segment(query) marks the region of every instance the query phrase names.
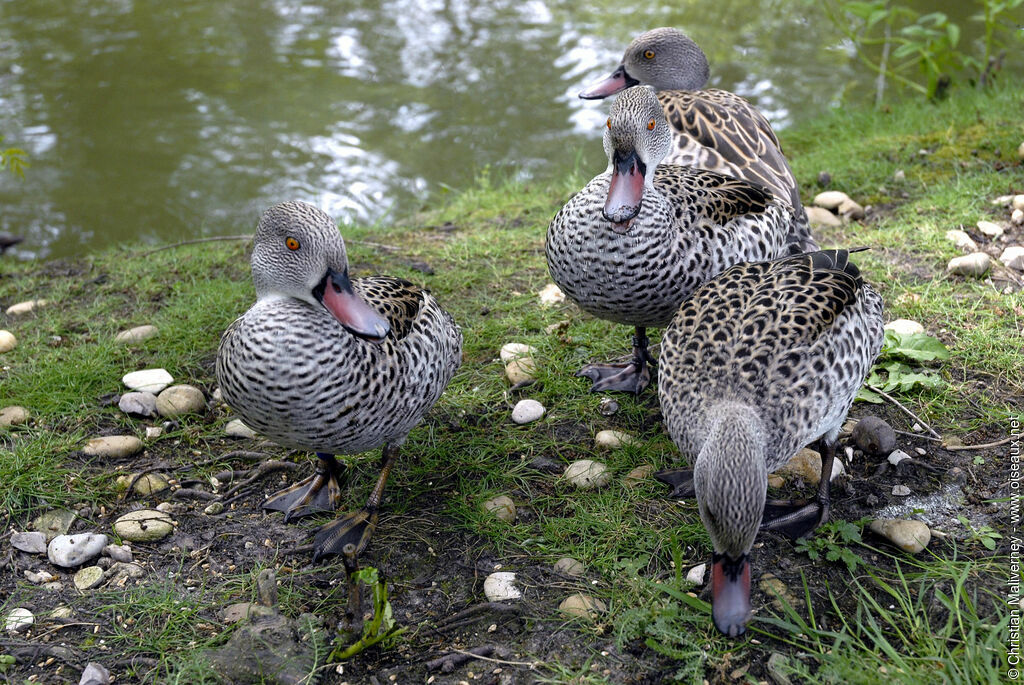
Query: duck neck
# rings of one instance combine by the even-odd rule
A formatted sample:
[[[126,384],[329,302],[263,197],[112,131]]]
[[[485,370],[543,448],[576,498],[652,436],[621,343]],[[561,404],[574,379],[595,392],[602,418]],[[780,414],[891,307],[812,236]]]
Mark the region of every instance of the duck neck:
[[[749,551],[759,528],[764,508],[768,475],[765,454],[766,433],[759,415],[750,406],[734,403],[720,403],[710,408],[711,423],[706,439],[697,457],[694,468],[694,482],[701,516],[711,538],[717,553],[726,555],[735,560]]]

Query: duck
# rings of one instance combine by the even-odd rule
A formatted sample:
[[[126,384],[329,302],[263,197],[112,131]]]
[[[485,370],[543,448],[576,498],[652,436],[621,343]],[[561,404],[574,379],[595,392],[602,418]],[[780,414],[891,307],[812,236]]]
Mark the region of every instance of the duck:
[[[671,497],[696,497],[701,519],[713,544],[711,584],[713,621],[718,631],[733,638],[743,634],[750,617],[750,555],[755,538],[760,530],[775,530],[795,539],[807,535],[829,518],[830,485],[838,435],[856,395],[879,352],[883,339],[883,298],[863,278],[845,250],[825,250],[765,262],[736,264],[695,291],[681,307],[662,337],[657,391],[667,430],[680,452],[692,459],[692,469],[663,470],[655,476],[674,488]],[[816,441],[823,457],[816,499],[810,502],[766,501],[767,475],[785,464],[801,447]]]
[[[580,99],[602,99],[633,85],[650,85],[658,91],[658,98],[672,127],[673,147],[665,158],[666,163],[700,167],[765,185],[778,197],[786,198],[795,210],[789,246],[792,254],[818,250],[818,245],[811,233],[806,213],[801,202],[798,185],[775,133],[765,116],[745,99],[731,92],[718,89],[705,89],[710,73],[707,57],[701,48],[683,32],[671,27],[659,27],[639,35],[628,46],[619,65],[612,73],[579,93]]]
[[[736,262],[771,260],[788,253],[787,241],[794,210],[784,198],[775,197],[765,186],[696,167],[660,164],[673,145],[670,127],[652,86],[637,86],[624,90],[613,102],[602,139],[609,166],[567,201],[548,224],[545,246],[548,269],[555,284],[584,311],[605,320],[634,327],[632,360],[625,364],[590,364],[576,374],[591,379],[593,392],[606,390],[639,393],[650,383],[652,359],[646,329],[668,325],[682,302],[698,287]]]
[[[345,243],[335,223],[321,210],[305,202],[286,201],[270,207],[260,217],[253,242],[251,266],[257,301],[222,334],[216,361],[216,376],[226,403],[255,431],[287,448],[317,453],[318,461],[314,474],[275,494],[262,503],[265,509],[285,512],[285,522],[320,511],[333,511],[339,507],[345,472],[335,455],[354,455],[380,448],[382,465],[377,481],[363,509],[339,516],[315,533],[312,560],[341,553],[350,577],[350,615],[359,604],[352,579],[376,525],[385,485],[408,435],[434,405],[461,364],[462,330],[428,291],[405,280],[383,276],[350,278]]]

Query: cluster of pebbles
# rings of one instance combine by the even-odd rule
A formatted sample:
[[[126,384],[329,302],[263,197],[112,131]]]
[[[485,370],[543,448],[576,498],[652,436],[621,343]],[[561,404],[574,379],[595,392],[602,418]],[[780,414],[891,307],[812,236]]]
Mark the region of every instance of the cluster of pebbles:
[[[995,260],[1018,275],[1024,274],[1024,245],[1020,244],[1024,227],[1024,194],[999,196],[992,201],[993,205],[1006,211],[1005,219],[994,221],[987,219],[978,220],[973,228],[964,226],[946,231],[945,238],[966,254],[951,259],[947,267],[947,273],[975,277],[983,277],[989,273]]]

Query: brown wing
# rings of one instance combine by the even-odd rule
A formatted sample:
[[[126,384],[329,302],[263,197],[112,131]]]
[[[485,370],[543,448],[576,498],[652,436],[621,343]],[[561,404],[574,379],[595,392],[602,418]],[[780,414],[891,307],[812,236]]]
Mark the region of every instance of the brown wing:
[[[708,170],[672,165],[660,165],[655,169],[654,184],[677,210],[677,214],[685,209],[689,209],[719,225],[724,225],[733,219],[743,215],[763,213],[773,200],[772,192],[761,185]]]

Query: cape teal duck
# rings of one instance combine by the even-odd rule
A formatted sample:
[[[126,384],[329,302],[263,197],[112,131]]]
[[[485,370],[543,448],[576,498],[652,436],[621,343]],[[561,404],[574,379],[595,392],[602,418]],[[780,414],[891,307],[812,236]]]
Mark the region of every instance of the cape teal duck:
[[[435,403],[460,364],[462,336],[459,327],[427,291],[403,280],[385,277],[350,279],[344,242],[331,218],[317,208],[301,202],[285,202],[268,209],[259,221],[250,262],[258,301],[223,333],[215,373],[226,401],[251,428],[286,447],[317,452],[319,461],[314,475],[268,498],[263,507],[285,512],[285,521],[321,510],[334,510],[340,503],[340,467],[335,454],[356,454],[382,446],[383,465],[376,484],[363,510],[342,516],[320,529],[314,539],[314,559],[341,552],[351,572],[373,532],[385,483],[409,432]]]
[[[659,479],[675,486],[674,497],[697,495],[700,515],[713,543],[712,592],[713,620],[718,629],[729,636],[742,635],[750,615],[750,550],[759,529],[775,529],[794,537],[808,534],[829,517],[829,488],[838,434],[856,395],[880,349],[883,337],[882,299],[863,279],[843,249],[789,256],[777,261],[736,265],[700,288],[684,303],[663,336],[658,383],[660,401],[669,434],[682,453],[694,459],[692,471],[677,469],[656,474]],[[766,504],[767,475],[785,464],[801,447],[817,439],[823,454],[821,478],[816,501],[801,506],[780,502]]]
[[[584,310],[598,317],[635,327],[632,362],[625,365],[589,365],[579,373],[594,380],[593,391],[612,390],[640,392],[650,381],[646,328],[668,324],[680,305],[697,287],[737,262],[772,259],[786,254],[792,209],[784,199],[775,198],[762,186],[703,169],[659,164],[673,144],[669,126],[652,87],[640,86],[625,90],[613,103],[603,138],[610,166],[567,201],[549,224],[545,247],[549,271],[555,283]]]
[[[778,197],[785,198],[794,208],[794,224],[790,238],[790,252],[794,254],[819,249],[810,232],[806,214],[801,203],[797,183],[781,150],[781,146],[767,119],[745,99],[730,92],[717,89],[703,89],[710,77],[706,55],[696,43],[677,29],[662,27],[641,34],[627,47],[621,63],[613,73],[580,93],[580,97],[586,99],[604,98],[633,85],[650,85],[658,91],[658,98],[672,127],[674,145],[665,158],[665,163],[700,167],[767,186]]]

